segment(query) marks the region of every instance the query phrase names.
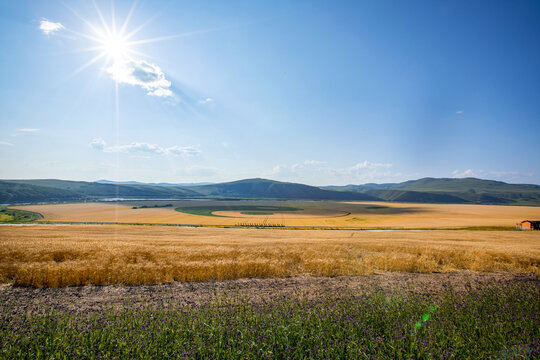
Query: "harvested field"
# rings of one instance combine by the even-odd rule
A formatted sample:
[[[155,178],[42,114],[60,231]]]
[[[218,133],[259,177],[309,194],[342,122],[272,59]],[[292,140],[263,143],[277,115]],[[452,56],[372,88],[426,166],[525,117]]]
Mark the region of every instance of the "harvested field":
[[[254,277],[325,276],[360,275],[384,271],[427,272],[450,272],[464,270],[487,272],[539,273],[540,260],[540,232],[463,231],[386,231],[382,232],[303,230],[264,230],[105,225],[29,225],[29,226],[0,226],[0,282],[41,287],[94,284],[143,284],[185,281],[221,280]]]
[[[289,208],[300,209],[296,211],[265,211],[261,213],[237,210],[239,201],[129,201],[117,203],[90,203],[18,206],[14,208],[40,213],[46,221],[98,222],[155,223],[202,225],[233,225],[244,221],[259,222],[266,220],[288,226],[369,227],[393,227],[416,228],[483,226],[514,226],[523,219],[540,219],[540,207],[479,205],[431,204],[412,204],[372,202],[357,203],[328,201],[254,201],[241,202],[247,208],[265,209],[264,207],[284,209]],[[175,208],[190,209],[191,213],[176,211]],[[171,202],[174,206],[153,208],[154,205],[162,206]],[[191,210],[198,207],[202,210],[198,212]],[[150,208],[132,208],[146,205]],[[231,210],[224,210],[228,205]]]

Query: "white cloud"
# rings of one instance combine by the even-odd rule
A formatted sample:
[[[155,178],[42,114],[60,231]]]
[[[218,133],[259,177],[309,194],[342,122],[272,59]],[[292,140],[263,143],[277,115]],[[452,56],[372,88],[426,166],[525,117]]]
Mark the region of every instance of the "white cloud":
[[[185,157],[199,156],[201,152],[198,146],[191,145],[189,146],[179,146],[177,145],[169,147],[164,147],[154,144],[142,142],[133,142],[127,145],[107,146],[107,144],[102,138],[96,138],[91,141],[89,145],[91,148],[105,152],[112,153],[118,152],[119,153],[140,153],[164,155],[175,155]]]
[[[179,155],[184,156],[196,156],[200,155],[201,152],[198,146],[173,146],[165,149],[165,152],[169,154]]]
[[[306,160],[305,159],[304,164],[309,165],[323,165],[328,163],[326,161],[310,160]]]
[[[468,169],[466,170],[454,170],[452,174],[452,176],[455,178],[468,177],[475,177],[480,176],[472,169]]]
[[[283,164],[279,164],[279,165],[274,166],[270,172],[270,173],[273,177],[274,175],[281,176],[287,176],[293,174],[296,170],[298,166],[298,164],[288,165]]]
[[[53,34],[58,31],[62,29],[64,29],[64,27],[61,23],[57,22],[52,22],[46,19],[44,19],[40,21],[40,28],[43,32],[44,34],[48,35]]]
[[[164,154],[165,152],[164,148],[158,145],[141,142],[135,142],[125,145],[120,145],[112,147],[106,148],[103,150],[106,152],[112,152],[133,153],[149,153]]]
[[[315,165],[326,165],[327,163],[326,161],[310,160],[306,160],[302,163],[298,163],[290,165],[285,165],[283,164],[277,165],[272,169],[271,174],[289,175],[307,170],[313,170]]]
[[[377,172],[381,169],[387,169],[393,166],[392,164],[380,163],[373,163],[368,161],[364,161],[356,164],[350,167],[344,168],[328,168],[331,173],[343,175],[363,175]]]
[[[99,138],[95,138],[97,139],[93,139],[89,145],[92,148],[98,150],[104,150],[106,146],[106,142],[103,139]]]
[[[165,75],[159,66],[142,60],[130,60],[126,61],[119,61],[110,67],[104,70],[110,74],[112,79],[121,84],[126,84],[138,86],[146,90],[148,95],[166,98],[175,96],[174,95],[171,89],[171,82],[166,79]]]
[[[524,178],[525,177],[531,177],[533,174],[524,174],[514,171],[488,171],[480,169],[469,169],[465,170],[455,170],[451,173],[453,178],[460,178],[469,177],[489,179],[496,179],[510,181],[516,181]]]
[[[213,99],[208,97],[207,98],[199,100],[198,103],[201,104],[205,104],[213,102]]]
[[[461,115],[459,114],[463,114],[463,111],[462,110],[458,110],[457,112],[456,110],[456,114]]]
[[[19,129],[18,130],[18,131],[23,132],[37,132],[41,129],[35,128],[21,128]]]
[[[13,146],[13,144],[5,141],[0,141],[0,145],[9,146]]]
[[[392,164],[382,163],[377,163],[366,161],[360,162],[348,167],[341,168],[328,166],[326,162],[314,160],[306,160],[302,163],[298,163],[289,165],[281,164],[274,167],[267,175],[276,179],[297,182],[313,183],[318,186],[323,183],[344,184],[354,183],[356,184],[368,182],[394,180],[402,177],[402,173],[395,173],[391,171]]]

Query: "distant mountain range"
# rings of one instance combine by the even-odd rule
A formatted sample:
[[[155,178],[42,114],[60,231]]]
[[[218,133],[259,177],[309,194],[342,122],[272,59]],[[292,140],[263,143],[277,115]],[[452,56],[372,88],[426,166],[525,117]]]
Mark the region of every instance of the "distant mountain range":
[[[293,199],[316,200],[380,200],[372,195],[355,192],[325,190],[317,187],[300,184],[286,183],[262,179],[251,179],[219,184],[190,186],[137,184],[123,184],[58,180],[54,179],[39,179],[35,180],[6,180],[0,181],[0,203],[53,202],[91,200],[110,198],[134,198],[167,199],[208,198],[221,199],[225,198],[246,199]]]
[[[418,180],[414,180],[398,183],[373,184],[338,186],[327,186],[321,187],[328,190],[357,192],[374,196],[386,201],[403,202],[442,203],[466,203],[489,204],[540,205],[540,186],[529,184],[509,184],[504,182],[471,178],[423,178]]]
[[[178,184],[160,183],[116,182],[105,180],[94,182],[72,181],[49,179],[23,180],[0,180],[0,204],[97,200],[109,198],[178,199],[203,198],[222,199],[280,199],[303,200],[344,200],[434,203],[461,203],[527,205],[540,206],[540,185],[508,184],[503,182],[470,178],[457,179],[449,178],[424,178],[400,183],[372,184],[316,187],[302,184],[282,182],[264,179],[249,179],[217,184],[209,183],[182,183]]]
[[[213,184],[215,183],[209,182],[187,183],[148,183],[133,181],[118,181],[102,180],[98,180],[97,183],[110,184],[114,184],[135,185],[142,185],[163,186],[191,186],[208,185]]]
[[[312,186],[302,184],[281,182],[264,179],[247,179],[233,182],[199,186],[190,188],[206,197],[211,197],[250,198],[296,199],[315,200],[362,200],[370,201],[380,200],[376,197],[371,195],[358,192],[327,190]]]

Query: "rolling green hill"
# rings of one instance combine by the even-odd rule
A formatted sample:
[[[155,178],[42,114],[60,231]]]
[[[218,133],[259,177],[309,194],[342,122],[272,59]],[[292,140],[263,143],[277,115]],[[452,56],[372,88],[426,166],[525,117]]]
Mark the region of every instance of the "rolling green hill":
[[[373,195],[350,192],[324,190],[313,186],[260,179],[253,179],[217,184],[184,187],[180,186],[161,186],[133,184],[107,184],[94,182],[70,181],[51,179],[38,179],[36,180],[8,180],[0,182],[0,203],[53,202],[84,200],[96,200],[106,198],[140,198],[157,199],[214,198],[247,198],[327,200],[381,200]]]
[[[540,206],[540,186],[528,184],[510,184],[498,181],[486,180],[474,178],[422,178],[401,183],[336,186],[330,186],[322,188],[340,191],[354,191],[379,197],[387,201],[443,203],[467,203],[490,204],[529,205]]]
[[[199,196],[198,193],[186,188],[178,187],[139,185],[125,185],[103,184],[94,182],[70,181],[51,179],[41,179],[37,180],[8,180],[0,182],[0,203],[48,202],[86,200],[92,200],[102,198],[167,198],[180,199]]]
[[[50,179],[41,179],[37,180],[6,180],[11,183],[15,183],[41,186],[72,191],[81,194],[90,198],[101,197],[138,197],[161,198],[185,198],[191,196],[198,196],[196,192],[182,187],[170,186],[137,185],[105,184],[95,182],[73,181]]]
[[[452,195],[413,191],[401,190],[368,190],[363,193],[378,197],[386,201],[403,202],[411,202],[434,203],[467,203],[469,201]]]
[[[430,203],[465,203],[488,204],[529,205],[540,206],[540,185],[507,184],[503,182],[471,178],[459,179],[450,179],[424,178],[422,179],[398,183],[331,186],[321,188],[302,184],[281,182],[264,179],[250,179],[216,184],[192,186],[171,186],[140,184],[119,184],[49,179],[25,180],[0,180],[0,204],[17,203],[55,202],[92,200],[111,198],[175,199],[198,198],[229,199],[280,199],[303,200],[333,200],[384,201]]]
[[[421,191],[457,192],[466,192],[472,190],[477,193],[490,192],[498,192],[502,193],[511,192],[536,192],[540,191],[540,185],[518,184],[510,184],[500,181],[486,180],[474,178],[427,178],[408,181],[393,185],[390,189],[403,189]]]
[[[325,190],[317,187],[294,183],[289,183],[257,178],[217,184],[189,187],[191,189],[209,197],[229,197],[252,198],[292,199],[315,200],[381,200],[373,195],[348,192]]]
[[[13,183],[4,181],[0,181],[0,203],[4,204],[17,203],[32,203],[50,201],[50,202],[73,201],[82,200],[86,198],[84,195],[67,189],[61,189],[44,186],[35,185],[20,183]]]

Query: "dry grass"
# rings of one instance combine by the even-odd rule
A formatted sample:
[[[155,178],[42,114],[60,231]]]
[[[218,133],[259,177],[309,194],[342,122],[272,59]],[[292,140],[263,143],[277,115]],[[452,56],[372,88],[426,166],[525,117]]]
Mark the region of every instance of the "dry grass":
[[[45,221],[107,222],[195,224],[206,225],[234,225],[239,222],[261,222],[265,219],[274,223],[281,223],[287,226],[369,227],[386,226],[417,227],[480,226],[513,226],[522,220],[540,218],[540,207],[477,205],[430,204],[370,203],[360,203],[375,206],[384,206],[388,210],[378,211],[367,211],[358,206],[356,211],[350,203],[328,202],[278,202],[266,201],[271,205],[300,207],[306,210],[292,213],[278,213],[269,216],[247,215],[237,211],[221,211],[216,214],[230,217],[211,217],[182,213],[170,208],[133,209],[133,204],[90,203],[20,206],[14,208],[37,212],[43,215]],[[219,206],[226,203],[220,201]],[[259,201],[254,203],[263,204]]]
[[[138,284],[252,277],[278,277],[304,275],[327,276],[367,274],[382,271],[428,272],[449,272],[463,270],[489,272],[540,273],[540,232],[428,231],[423,232],[407,231],[379,232],[265,230],[160,227],[156,226],[70,225],[37,225],[33,226],[0,226],[0,282],[42,287],[90,284]]]

